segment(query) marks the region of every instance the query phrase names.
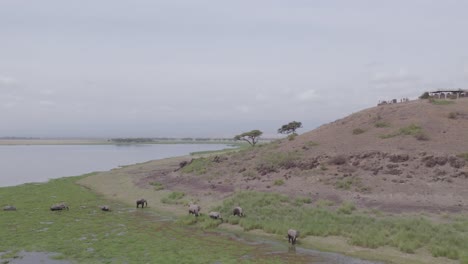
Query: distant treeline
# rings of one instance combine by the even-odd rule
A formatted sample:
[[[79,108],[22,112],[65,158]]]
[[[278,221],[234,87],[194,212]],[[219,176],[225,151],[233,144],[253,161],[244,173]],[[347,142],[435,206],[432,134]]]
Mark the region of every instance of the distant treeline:
[[[113,138],[108,141],[119,143],[149,143],[153,142],[170,141],[176,141],[193,142],[197,142],[216,141],[221,141],[225,142],[227,141],[232,142],[235,140],[231,138],[193,138],[189,137],[183,138],[158,137],[154,138]]]
[[[37,140],[41,138],[33,137],[12,137],[6,136],[8,137],[0,137],[0,139],[15,140]]]

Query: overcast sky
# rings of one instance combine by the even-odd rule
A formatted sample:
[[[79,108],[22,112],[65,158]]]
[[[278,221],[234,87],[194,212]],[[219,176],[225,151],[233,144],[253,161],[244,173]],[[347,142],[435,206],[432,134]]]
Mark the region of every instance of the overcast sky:
[[[376,105],[379,100],[408,97],[415,98],[425,91],[440,88],[468,88],[468,1],[446,0],[337,1],[333,0],[239,0],[233,1],[211,0],[147,0],[31,1],[19,0],[0,0],[0,136],[134,137],[141,136],[230,136],[254,129],[259,129],[272,136],[281,125],[294,120],[300,121],[304,124],[303,132],[368,107]]]

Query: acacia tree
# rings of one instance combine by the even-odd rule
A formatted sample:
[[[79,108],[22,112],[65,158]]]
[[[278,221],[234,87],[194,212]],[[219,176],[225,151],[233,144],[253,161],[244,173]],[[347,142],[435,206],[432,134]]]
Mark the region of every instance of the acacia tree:
[[[296,134],[296,130],[303,127],[301,122],[293,121],[289,123],[284,125],[280,128],[278,129],[278,133],[285,134]]]
[[[264,133],[259,130],[251,130],[253,131],[245,132],[243,133],[235,136],[234,139],[235,140],[243,140],[247,142],[252,146],[256,146],[254,145],[258,142],[259,138],[259,137]]]

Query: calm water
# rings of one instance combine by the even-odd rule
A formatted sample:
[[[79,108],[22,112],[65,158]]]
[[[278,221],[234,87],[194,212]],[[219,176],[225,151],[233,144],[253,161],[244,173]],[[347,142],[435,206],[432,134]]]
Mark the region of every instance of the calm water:
[[[143,162],[151,160],[184,155],[197,151],[214,150],[222,149],[228,146],[220,144],[146,144],[142,145],[28,145],[0,146],[0,186],[12,186],[30,182],[43,182],[49,179],[67,176],[74,176],[95,171],[105,171],[120,166]]]

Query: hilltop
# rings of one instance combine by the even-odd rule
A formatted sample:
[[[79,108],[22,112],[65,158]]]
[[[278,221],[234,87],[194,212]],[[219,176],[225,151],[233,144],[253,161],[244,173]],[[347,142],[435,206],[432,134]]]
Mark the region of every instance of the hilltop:
[[[423,211],[436,212],[444,211],[455,212],[464,211],[468,203],[468,97],[455,100],[419,100],[394,104],[382,105],[363,110],[298,136],[291,140],[287,138],[239,151],[211,156],[185,160],[180,167],[165,173],[150,173],[143,177],[138,178],[138,184],[143,187],[154,181],[169,189],[180,190],[200,199],[218,200],[239,191],[250,190],[281,193],[294,197],[306,197],[314,201],[326,200],[338,204],[344,201],[351,201],[359,207],[373,208],[393,212]]]

